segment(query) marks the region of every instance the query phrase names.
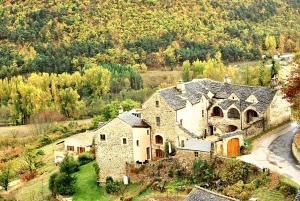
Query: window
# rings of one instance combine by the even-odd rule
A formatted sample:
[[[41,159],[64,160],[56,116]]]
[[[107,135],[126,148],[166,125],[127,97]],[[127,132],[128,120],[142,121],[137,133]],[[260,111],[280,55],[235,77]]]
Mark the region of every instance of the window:
[[[77,153],[81,153],[85,152],[85,148],[83,147],[77,147]]]
[[[160,117],[156,117],[156,125],[159,126],[160,126]]]
[[[122,141],[122,142],[125,146],[127,143],[127,138],[123,138]]]
[[[146,149],[147,157],[148,161],[150,158],[150,147],[148,147]]]
[[[199,156],[198,152],[194,152],[195,157],[198,157]]]
[[[180,119],[180,125],[183,125],[183,119]]]
[[[156,107],[159,107],[159,101],[156,101]]]
[[[150,130],[147,130],[147,135],[151,134],[150,133]]]
[[[106,140],[106,136],[104,134],[100,134],[100,141],[105,141]]]
[[[184,140],[181,140],[181,147],[184,147],[185,145]]]
[[[202,110],[202,117],[204,117],[204,110]]]
[[[156,134],[155,139],[156,144],[163,144],[163,140],[162,136],[158,135],[157,136]]]
[[[67,151],[74,151],[74,146],[67,146]]]
[[[137,140],[136,143],[137,146],[139,146],[139,140]]]

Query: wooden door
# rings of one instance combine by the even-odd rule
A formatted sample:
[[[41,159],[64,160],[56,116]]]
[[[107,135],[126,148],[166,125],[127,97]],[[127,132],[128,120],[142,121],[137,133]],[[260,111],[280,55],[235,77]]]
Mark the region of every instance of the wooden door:
[[[156,149],[156,157],[159,158],[163,158],[164,154],[162,150],[160,149]]]
[[[239,140],[238,138],[234,138],[230,140],[229,140],[227,144],[227,157],[235,157],[240,155],[240,149]]]

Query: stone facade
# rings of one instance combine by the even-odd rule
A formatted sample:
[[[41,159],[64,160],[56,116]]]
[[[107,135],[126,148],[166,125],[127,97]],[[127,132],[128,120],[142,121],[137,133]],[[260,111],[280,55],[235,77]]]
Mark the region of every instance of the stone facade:
[[[178,149],[177,150],[175,158],[177,158],[180,164],[182,164],[182,166],[187,168],[190,169],[191,169],[195,160],[199,159],[208,161],[212,158],[211,157],[210,153],[206,152],[194,151],[190,150]]]
[[[177,144],[177,136],[175,131],[176,123],[176,112],[165,102],[163,98],[156,93],[147,101],[143,104],[142,109],[142,117],[151,125],[152,145],[152,151],[153,159],[160,158],[159,153],[156,153],[156,150],[160,150],[164,152],[165,143],[170,140],[173,144]],[[162,143],[156,140],[159,136],[162,137]]]
[[[178,147],[182,147],[187,139],[192,137],[206,139],[216,143],[216,153],[223,153],[226,157],[227,149],[227,141],[219,138],[222,135],[240,130],[245,130],[248,136],[261,132],[273,126],[281,123],[289,119],[291,114],[290,105],[284,98],[281,91],[263,87],[254,87],[235,85],[213,81],[206,79],[202,79],[184,83],[180,83],[176,86],[160,90],[156,93],[143,105],[142,116],[152,127],[153,138],[154,140],[156,135],[161,135],[165,139],[171,140]],[[243,135],[237,137],[241,147],[243,144]],[[153,140],[153,150],[162,148],[162,146],[157,146]],[[159,125],[157,125],[157,117],[159,117]]]
[[[113,179],[120,180],[126,175],[126,163],[134,163],[133,150],[133,144],[132,127],[127,124],[121,120],[116,118],[111,121],[105,126],[101,128],[96,131],[96,135],[97,147],[96,156],[97,163],[100,168],[99,177],[98,177],[100,182],[105,182],[106,177],[109,176],[113,177]],[[127,138],[127,144],[123,144],[123,138]],[[100,140],[101,135],[105,135],[105,140]]]

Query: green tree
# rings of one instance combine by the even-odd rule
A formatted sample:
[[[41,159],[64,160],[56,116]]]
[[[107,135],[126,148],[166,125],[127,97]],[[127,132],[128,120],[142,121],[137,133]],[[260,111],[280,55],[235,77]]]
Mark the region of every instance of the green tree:
[[[26,169],[32,174],[36,171],[37,168],[43,165],[42,158],[42,157],[44,154],[45,153],[41,150],[36,150],[32,148],[27,148],[23,156],[25,164]]]
[[[187,60],[185,61],[184,61],[182,66],[183,66],[182,76],[182,80],[185,82],[188,82],[190,79],[190,66],[191,66],[189,61]]]
[[[82,102],[79,101],[80,96],[78,95],[77,91],[71,88],[67,88],[59,91],[60,106],[60,110],[64,116],[65,115],[67,117],[77,117],[78,115],[79,110],[82,103]]]
[[[9,186],[9,183],[13,177],[13,170],[12,172],[11,168],[9,164],[7,165],[3,168],[2,169],[0,172],[0,186],[3,187],[4,190],[7,191]]]
[[[109,91],[110,85],[111,75],[109,71],[108,70],[96,65],[91,65],[93,66],[89,68],[84,71],[83,79],[83,83],[82,84],[85,89],[85,90],[89,90],[90,94],[91,94],[96,97],[100,97],[103,93],[107,93]]]
[[[276,40],[274,36],[268,36],[270,35],[266,36],[265,41],[265,45],[267,52],[268,56],[270,56],[270,57],[276,53]]]

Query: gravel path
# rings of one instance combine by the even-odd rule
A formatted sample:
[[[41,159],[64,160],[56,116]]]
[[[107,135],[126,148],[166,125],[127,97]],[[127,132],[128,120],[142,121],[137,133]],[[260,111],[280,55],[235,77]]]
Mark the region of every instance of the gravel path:
[[[300,185],[300,167],[297,163],[292,154],[291,149],[293,137],[299,131],[299,127],[294,123],[289,123],[264,135],[256,140],[253,144],[253,149],[251,154],[239,157],[239,159],[244,161],[255,165],[261,168],[268,168],[272,171],[276,172],[289,178],[294,181]]]

